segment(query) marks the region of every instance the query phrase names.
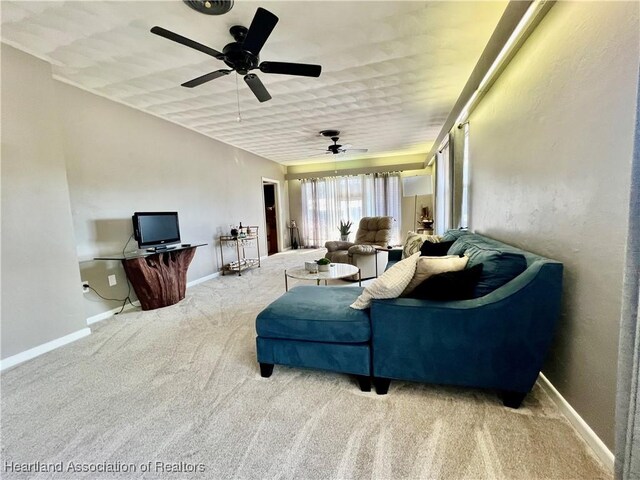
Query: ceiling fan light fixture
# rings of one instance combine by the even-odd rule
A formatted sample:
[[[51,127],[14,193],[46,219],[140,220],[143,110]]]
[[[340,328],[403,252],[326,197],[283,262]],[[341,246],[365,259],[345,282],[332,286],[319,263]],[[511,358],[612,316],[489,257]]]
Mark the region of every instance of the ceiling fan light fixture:
[[[183,0],[183,2],[193,9],[201,13],[209,15],[221,15],[230,11],[234,4],[234,0]]]

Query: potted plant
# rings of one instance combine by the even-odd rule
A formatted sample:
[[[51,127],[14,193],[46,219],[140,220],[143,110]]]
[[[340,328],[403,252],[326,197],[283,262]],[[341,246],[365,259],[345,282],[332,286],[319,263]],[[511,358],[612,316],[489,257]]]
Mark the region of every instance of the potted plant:
[[[322,258],[316,261],[318,265],[318,271],[329,271],[329,269],[331,262],[328,258]]]
[[[340,232],[342,241],[348,241],[348,238],[350,234],[350,229],[352,225],[352,222],[348,221],[346,222],[340,221],[340,224],[338,228]]]

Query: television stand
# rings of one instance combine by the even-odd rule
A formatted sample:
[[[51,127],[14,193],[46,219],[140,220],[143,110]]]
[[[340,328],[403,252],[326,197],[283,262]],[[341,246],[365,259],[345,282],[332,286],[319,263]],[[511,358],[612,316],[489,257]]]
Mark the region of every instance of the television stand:
[[[180,246],[163,248],[154,252],[144,251],[139,251],[129,254],[95,258],[95,260],[117,260],[121,261],[126,274],[134,290],[143,310],[151,310],[175,304],[185,298],[187,270],[195,254],[195,249],[206,244]]]

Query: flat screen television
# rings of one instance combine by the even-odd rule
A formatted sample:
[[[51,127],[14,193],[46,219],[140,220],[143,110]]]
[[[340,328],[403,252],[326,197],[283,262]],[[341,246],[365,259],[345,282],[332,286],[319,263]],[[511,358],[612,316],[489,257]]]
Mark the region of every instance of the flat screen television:
[[[135,212],[132,217],[134,233],[134,237],[138,243],[139,248],[160,247],[180,242],[180,236],[178,216],[178,212]]]

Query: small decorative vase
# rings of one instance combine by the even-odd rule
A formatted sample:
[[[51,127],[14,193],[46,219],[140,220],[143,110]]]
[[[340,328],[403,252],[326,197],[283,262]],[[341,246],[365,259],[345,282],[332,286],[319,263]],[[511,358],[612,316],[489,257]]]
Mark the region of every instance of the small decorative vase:
[[[341,241],[348,241],[349,237],[349,235],[341,235]]]
[[[238,236],[238,229],[236,228],[232,228],[230,234],[231,232],[231,236],[236,237]]]
[[[323,272],[328,272],[330,267],[330,264],[320,265],[319,263],[318,267],[318,271]]]

